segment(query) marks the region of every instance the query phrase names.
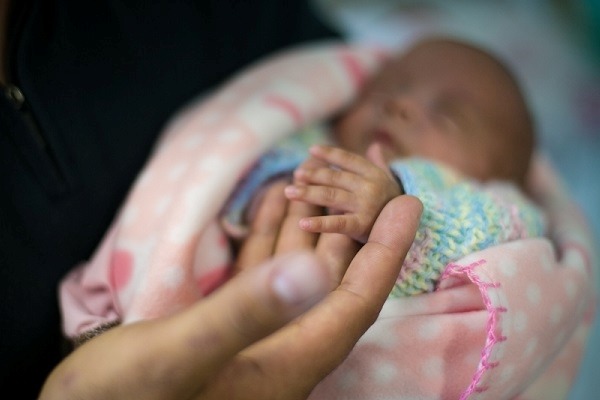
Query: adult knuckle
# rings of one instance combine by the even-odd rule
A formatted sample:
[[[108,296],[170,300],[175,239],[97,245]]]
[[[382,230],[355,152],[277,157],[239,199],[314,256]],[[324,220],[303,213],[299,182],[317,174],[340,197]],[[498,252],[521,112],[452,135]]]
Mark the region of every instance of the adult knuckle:
[[[230,310],[229,314],[229,324],[233,333],[245,341],[252,341],[259,332],[263,330],[265,326],[265,322],[255,311],[255,302],[251,299],[247,297],[247,298],[239,302],[240,306],[238,308]]]
[[[352,305],[353,309],[357,310],[357,314],[362,316],[363,321],[367,326],[371,326],[376,320],[380,311],[375,302],[367,296],[360,290],[353,285],[345,282],[342,282],[339,289],[343,291],[348,297],[347,303]]]

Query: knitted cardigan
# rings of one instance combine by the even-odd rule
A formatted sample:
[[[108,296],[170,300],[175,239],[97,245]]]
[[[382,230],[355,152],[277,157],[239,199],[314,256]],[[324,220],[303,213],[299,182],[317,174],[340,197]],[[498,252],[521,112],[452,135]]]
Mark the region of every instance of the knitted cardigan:
[[[406,257],[403,267],[390,296],[399,297],[433,291],[445,268],[449,263],[476,251],[517,239],[543,236],[546,228],[545,218],[539,208],[511,183],[498,181],[483,183],[467,178],[451,168],[430,160],[413,157],[394,160],[389,167],[402,184],[404,192],[420,199],[424,207],[416,237]],[[308,155],[308,147],[315,143],[322,143],[327,140],[322,126],[313,126],[298,134],[282,141],[263,156],[241,182],[223,209],[221,221],[227,233],[238,238],[243,237],[246,232],[244,213],[251,200],[265,183],[275,177],[291,173]]]

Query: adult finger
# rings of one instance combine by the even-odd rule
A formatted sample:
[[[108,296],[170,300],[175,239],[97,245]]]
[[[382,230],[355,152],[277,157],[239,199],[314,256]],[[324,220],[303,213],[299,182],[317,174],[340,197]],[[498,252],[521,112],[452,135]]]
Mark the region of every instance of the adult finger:
[[[362,245],[350,237],[344,234],[334,233],[322,233],[319,237],[316,248],[316,253],[327,269],[331,278],[333,288],[337,287],[340,283],[348,267]]]
[[[257,204],[256,209],[251,214],[250,230],[248,235],[241,246],[235,264],[234,271],[238,272],[249,267],[258,265],[262,262],[271,257],[274,251],[280,229],[287,212],[288,201],[284,195],[284,189],[288,182],[282,180],[274,183],[267,188],[261,199],[256,200]]]
[[[422,203],[415,197],[404,195],[396,198],[389,202],[384,208],[377,219],[366,244],[361,249],[353,260],[340,285],[340,290],[363,299],[367,313],[371,309],[370,316],[375,320],[394,284],[418,229],[423,208]],[[369,275],[369,283],[365,279],[365,275]]]
[[[301,218],[318,215],[322,215],[323,211],[321,207],[298,201],[289,201],[286,215],[281,225],[275,249],[275,254],[281,254],[293,251],[308,250],[314,249],[318,238],[318,234],[305,231],[299,228],[299,222]]]

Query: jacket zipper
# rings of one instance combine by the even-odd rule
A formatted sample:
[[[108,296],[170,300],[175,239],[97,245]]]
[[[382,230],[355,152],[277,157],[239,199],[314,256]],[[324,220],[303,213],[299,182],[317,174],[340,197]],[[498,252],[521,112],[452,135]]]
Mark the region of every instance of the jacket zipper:
[[[5,50],[4,59],[6,78],[6,83],[2,88],[5,96],[19,114],[26,127],[25,131],[29,138],[23,138],[22,142],[26,143],[39,155],[40,159],[30,159],[34,172],[51,193],[58,194],[63,193],[66,189],[66,179],[50,145],[33,114],[25,96],[23,92],[16,82],[14,71],[16,67],[14,64],[15,56],[18,46],[17,42],[20,38],[24,23],[30,5],[28,2],[26,6],[22,7],[17,18],[14,34],[12,36],[13,41],[8,44]]]
[[[48,153],[48,145],[32,115],[27,106],[25,97],[19,87],[9,82],[4,88],[4,93],[5,95],[22,117],[28,129],[39,148]]]
[[[8,83],[3,87],[4,95],[9,101],[17,112],[24,125],[24,129],[18,129],[19,133],[22,135],[21,139],[16,139],[17,145],[20,150],[24,154],[36,177],[49,193],[56,195],[63,194],[67,188],[67,182],[60,166],[48,142],[44,136],[37,122],[29,108],[25,96],[19,87],[12,83]]]

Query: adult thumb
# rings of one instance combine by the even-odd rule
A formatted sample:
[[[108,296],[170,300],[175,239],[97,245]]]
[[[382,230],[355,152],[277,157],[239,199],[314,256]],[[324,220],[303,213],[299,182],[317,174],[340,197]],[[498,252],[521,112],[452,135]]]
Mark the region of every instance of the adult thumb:
[[[169,325],[175,329],[169,329],[171,345],[177,348],[171,350],[181,355],[181,359],[177,361],[179,365],[186,364],[197,373],[204,369],[214,371],[226,363],[242,350],[280,328],[309,309],[327,295],[331,288],[329,275],[326,269],[313,253],[305,252],[295,252],[276,257],[256,267],[246,269],[237,275],[210,296],[187,310],[177,315]]]

